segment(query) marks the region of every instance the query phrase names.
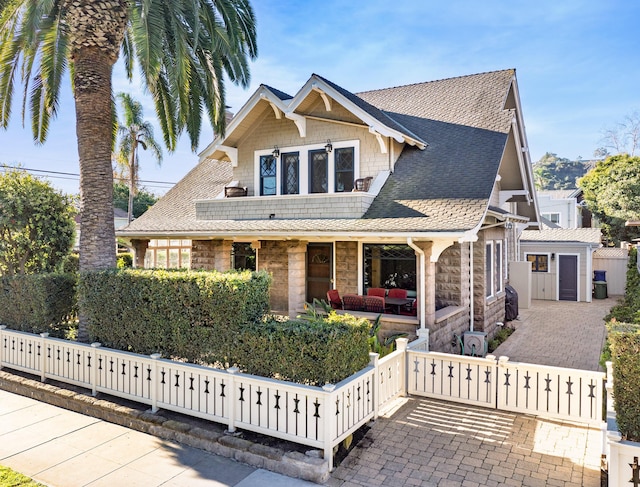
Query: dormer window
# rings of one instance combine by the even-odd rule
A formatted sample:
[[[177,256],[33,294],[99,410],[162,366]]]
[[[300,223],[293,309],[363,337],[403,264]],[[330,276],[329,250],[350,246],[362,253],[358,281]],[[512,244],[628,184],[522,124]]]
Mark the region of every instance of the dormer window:
[[[256,151],[256,185],[261,196],[351,192],[354,187],[354,182],[359,176],[358,162],[359,156],[359,140],[332,142],[332,149],[329,153],[324,144],[317,144],[305,146],[285,147],[279,147],[280,154],[277,159],[273,154],[273,149]]]

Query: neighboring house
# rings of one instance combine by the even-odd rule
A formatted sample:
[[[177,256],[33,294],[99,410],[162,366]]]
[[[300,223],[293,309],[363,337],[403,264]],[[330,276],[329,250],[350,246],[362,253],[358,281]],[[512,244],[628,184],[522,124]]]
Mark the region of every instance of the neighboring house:
[[[431,350],[450,351],[453,335],[472,329],[493,335],[504,316],[507,261],[517,259],[517,237],[524,228],[538,228],[539,216],[515,72],[506,70],[353,94],[315,73],[294,96],[262,84],[228,125],[226,136],[216,138],[200,155],[200,164],[143,215],[118,233],[136,248],[136,265],[143,265],[150,240],[191,240],[191,268],[226,270],[233,267],[254,267],[272,273],[271,308],[295,317],[312,298],[325,298],[330,287],[346,293],[365,294],[368,287],[405,288],[417,297],[416,317],[404,317],[423,329],[430,329]]]
[[[126,226],[128,222],[128,212],[119,208],[114,208],[114,227],[116,231]],[[75,240],[73,250],[75,251],[79,251],[80,236],[81,228],[80,220],[80,216],[79,211],[74,220],[76,225]]]
[[[599,228],[575,228],[571,229],[555,228],[547,228],[540,231],[536,230],[527,230],[522,233],[520,241],[520,260],[531,262],[531,299],[581,301],[591,302],[592,298],[593,272],[593,254],[601,245],[601,233]]]
[[[587,228],[592,226],[591,218],[591,214],[584,203],[581,189],[572,189],[570,190],[560,190],[538,191],[538,203],[542,222],[550,228],[563,228],[567,229],[576,228]]]

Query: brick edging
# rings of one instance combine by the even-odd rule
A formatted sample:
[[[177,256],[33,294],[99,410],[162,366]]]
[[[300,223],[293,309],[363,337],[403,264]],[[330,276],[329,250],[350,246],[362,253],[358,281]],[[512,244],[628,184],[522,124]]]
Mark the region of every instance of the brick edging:
[[[104,399],[106,395],[100,394],[101,398],[16,375],[0,369],[0,389],[132,429],[203,450],[238,461],[245,464],[321,484],[329,478],[328,462],[323,459],[292,451],[286,452],[280,449],[247,440],[233,435],[207,429],[164,417],[161,411],[154,413],[133,408]]]

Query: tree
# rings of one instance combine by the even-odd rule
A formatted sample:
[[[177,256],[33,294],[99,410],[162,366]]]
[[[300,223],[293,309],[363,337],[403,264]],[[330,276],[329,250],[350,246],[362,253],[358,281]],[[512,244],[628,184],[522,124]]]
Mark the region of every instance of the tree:
[[[579,180],[579,185],[583,190],[584,198],[590,210],[603,224],[603,229],[610,240],[617,243],[621,240],[626,240],[637,237],[639,233],[637,229],[625,227],[625,221],[640,219],[640,157],[634,157],[624,154],[609,157],[597,163],[595,167]]]
[[[248,0],[146,0],[9,0],[0,4],[0,126],[7,128],[10,116],[14,87],[17,75],[24,86],[23,118],[28,105],[35,142],[42,143],[46,140],[49,123],[59,109],[60,86],[67,67],[71,65],[72,85],[76,114],[76,127],[80,172],[80,215],[82,229],[80,243],[80,271],[115,267],[115,235],[113,223],[113,186],[111,154],[113,144],[112,69],[121,52],[128,77],[132,80],[134,59],[138,61],[143,84],[153,98],[166,146],[172,151],[181,132],[187,131],[193,151],[198,146],[203,106],[215,131],[225,134],[225,109],[224,74],[232,82],[247,86],[249,81],[248,59],[257,56],[255,17]],[[89,340],[83,314],[80,308],[79,341]]]
[[[572,161],[567,158],[560,158],[554,153],[547,152],[542,156],[540,160],[533,165],[533,169],[535,185],[538,190],[551,190],[574,189],[577,187],[577,179],[585,174],[586,170],[584,162],[580,159]]]
[[[128,221],[132,222],[134,215],[134,198],[138,191],[139,157],[139,146],[145,151],[149,148],[160,165],[162,161],[162,150],[154,138],[152,125],[148,122],[143,120],[143,112],[142,105],[126,93],[119,93],[116,97],[120,100],[123,111],[124,124],[118,124],[118,133],[120,137],[118,151],[116,155],[116,163],[123,169],[122,173],[126,174],[129,182],[128,201]]]
[[[151,193],[143,189],[139,189],[133,199],[133,214],[134,218],[138,218],[142,214],[157,201],[157,197]],[[121,183],[115,183],[113,192],[114,198],[114,207],[127,211],[129,204],[129,188],[127,184]]]
[[[74,218],[75,209],[70,198],[57,191],[47,182],[38,179],[21,170],[9,170],[5,168],[4,174],[0,173],[0,275],[29,274],[43,272],[52,272],[61,266],[65,257],[69,254],[73,246],[75,226]]]
[[[606,129],[601,140],[604,146],[596,150],[596,153],[601,153],[609,155],[608,149],[612,149],[617,154],[621,154],[626,153],[632,156],[640,149],[640,112],[636,110],[625,116],[622,121],[617,123],[614,127]]]

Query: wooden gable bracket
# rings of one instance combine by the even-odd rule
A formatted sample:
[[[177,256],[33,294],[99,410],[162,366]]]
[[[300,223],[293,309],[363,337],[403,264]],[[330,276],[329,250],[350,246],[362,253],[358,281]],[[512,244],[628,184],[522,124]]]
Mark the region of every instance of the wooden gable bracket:
[[[431,263],[437,263],[442,252],[455,243],[454,239],[448,240],[450,239],[434,239],[432,243],[430,259]]]
[[[272,109],[276,118],[276,119],[280,120],[282,117],[282,113],[280,109],[272,102],[269,102]]]
[[[306,118],[301,115],[293,113],[285,113],[285,117],[293,121],[298,129],[301,138],[306,138]]]
[[[369,132],[375,136],[379,144],[380,148],[382,154],[386,154],[388,151],[388,149],[384,139],[383,135],[379,132],[373,127],[369,125]]]
[[[222,145],[221,145],[217,147],[217,149],[218,150],[225,152],[230,161],[232,165],[232,167],[237,167],[238,165],[238,149],[234,147]]]
[[[321,89],[319,87],[317,83],[313,83],[312,85],[312,89],[318,93],[322,99],[324,103],[326,111],[330,112],[332,109],[332,102],[330,97]]]

